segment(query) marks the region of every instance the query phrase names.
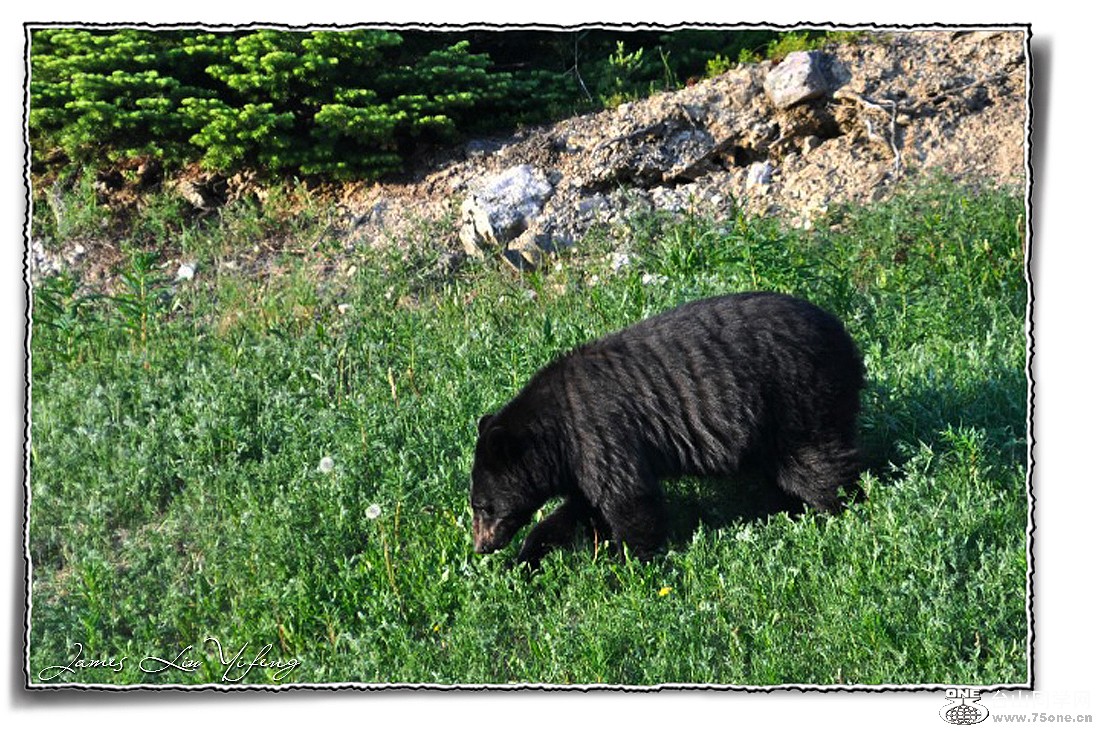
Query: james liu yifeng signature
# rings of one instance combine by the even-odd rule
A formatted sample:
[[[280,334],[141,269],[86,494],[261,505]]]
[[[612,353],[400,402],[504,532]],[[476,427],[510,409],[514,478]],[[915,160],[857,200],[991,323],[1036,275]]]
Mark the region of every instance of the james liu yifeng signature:
[[[256,669],[271,671],[271,680],[281,682],[302,664],[297,658],[285,659],[270,657],[274,646],[269,643],[252,653],[246,643],[234,652],[229,648],[224,647],[217,638],[207,637],[203,642],[211,648],[212,661],[221,672],[221,683],[240,683]],[[50,666],[38,672],[38,679],[47,682],[70,676],[75,683],[79,677],[91,671],[106,670],[116,673],[122,672],[129,661],[129,656],[96,658],[86,658],[84,644],[77,642],[74,646],[75,655],[64,664]],[[204,667],[207,661],[201,654],[196,653],[195,645],[188,645],[173,656],[147,655],[138,662],[139,669],[145,674],[154,675],[171,671],[193,673]]]

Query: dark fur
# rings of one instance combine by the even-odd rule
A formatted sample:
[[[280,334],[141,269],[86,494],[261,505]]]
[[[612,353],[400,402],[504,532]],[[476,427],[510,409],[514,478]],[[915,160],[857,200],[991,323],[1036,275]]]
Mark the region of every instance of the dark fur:
[[[564,503],[531,530],[521,550],[519,560],[534,564],[555,546],[571,541],[578,523],[591,523],[598,532],[645,558],[662,545],[666,531],[660,479],[684,475],[729,476],[751,459],[781,490],[822,511],[835,512],[842,508],[837,489],[855,484],[859,470],[855,439],[863,366],[857,348],[837,318],[804,301],[775,293],[748,293],[697,300],[575,349],[539,371],[516,397],[497,412],[480,418],[470,489],[475,550],[482,553],[498,550],[553,496],[565,497]]]

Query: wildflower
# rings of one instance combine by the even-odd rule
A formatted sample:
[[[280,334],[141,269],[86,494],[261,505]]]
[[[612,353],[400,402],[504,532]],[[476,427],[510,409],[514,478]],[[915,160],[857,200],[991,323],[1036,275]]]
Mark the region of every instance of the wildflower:
[[[375,520],[380,516],[382,511],[380,506],[377,504],[371,504],[366,510],[365,514],[368,520]]]
[[[643,285],[665,285],[668,281],[668,277],[664,275],[644,273],[641,280]]]
[[[322,457],[317,468],[319,472],[326,474],[333,472],[334,468],[334,461],[332,457],[327,455]]]
[[[664,597],[672,592],[672,588],[667,586],[661,588],[658,592],[659,597]]]
[[[630,257],[628,253],[624,252],[614,252],[610,255],[611,263],[611,267],[614,272],[616,272],[630,264]]]

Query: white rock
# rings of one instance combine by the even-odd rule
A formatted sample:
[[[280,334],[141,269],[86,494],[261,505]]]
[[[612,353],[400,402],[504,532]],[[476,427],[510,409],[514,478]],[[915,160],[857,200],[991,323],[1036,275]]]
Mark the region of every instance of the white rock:
[[[797,51],[789,54],[773,69],[766,76],[764,85],[766,94],[776,107],[783,109],[823,96],[828,90],[828,84],[820,66],[820,51]]]
[[[764,161],[760,162],[755,162],[750,165],[747,176],[747,183],[750,185],[766,185],[770,183],[775,169],[770,162]]]
[[[630,264],[630,255],[625,252],[616,251],[609,255],[611,262],[611,267],[614,272],[617,272],[626,267]]]
[[[553,191],[553,186],[544,172],[529,165],[519,165],[508,169],[477,186],[471,195],[464,200],[461,206],[462,226],[460,232],[460,238],[468,255],[479,257],[483,255],[483,247],[490,245],[503,245],[515,238],[530,226],[541,210]]]

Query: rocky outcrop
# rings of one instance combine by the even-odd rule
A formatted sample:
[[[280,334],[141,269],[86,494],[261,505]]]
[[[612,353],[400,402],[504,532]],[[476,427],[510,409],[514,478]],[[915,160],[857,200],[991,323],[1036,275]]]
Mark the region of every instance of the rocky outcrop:
[[[741,65],[722,75],[682,89],[499,139],[467,143],[461,159],[441,165],[412,185],[374,185],[349,206],[376,206],[379,201],[402,201],[384,209],[394,215],[376,216],[372,226],[356,231],[354,241],[385,244],[401,236],[402,222],[414,210],[423,218],[447,218],[458,200],[460,213],[449,248],[480,256],[494,251],[518,267],[537,265],[546,254],[577,243],[595,225],[629,235],[629,223],[637,212],[701,213],[721,217],[734,209],[782,217],[797,226],[808,225],[836,204],[865,202],[887,196],[898,181],[937,170],[956,178],[1007,184],[1024,182],[1027,115],[1026,33],[1009,30],[973,32],[932,31],[871,34],[853,43],[788,55],[782,62]]]

